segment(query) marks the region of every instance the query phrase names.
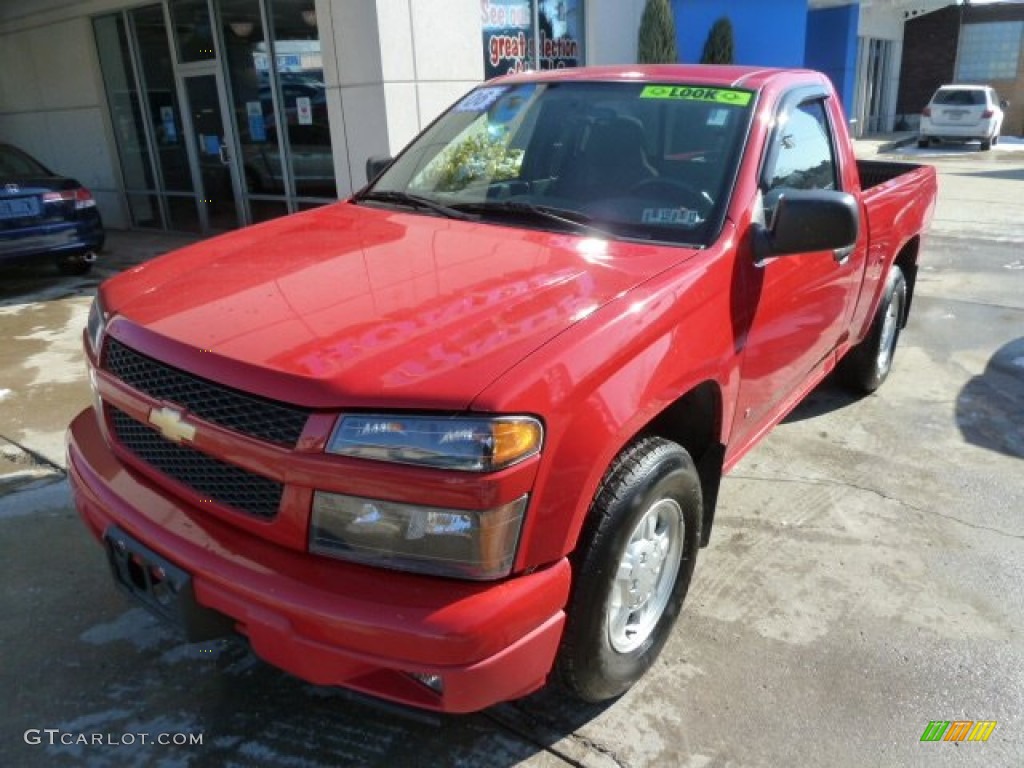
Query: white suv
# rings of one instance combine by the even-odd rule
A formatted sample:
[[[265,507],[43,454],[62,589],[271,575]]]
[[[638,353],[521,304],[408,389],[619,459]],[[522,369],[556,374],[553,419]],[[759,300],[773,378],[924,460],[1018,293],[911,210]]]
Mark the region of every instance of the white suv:
[[[998,140],[1004,114],[1003,110],[1007,105],[1005,101],[1000,101],[994,89],[988,86],[956,85],[944,85],[937,90],[922,113],[919,131],[918,147],[927,147],[933,140],[958,141],[962,142],[976,140],[981,141],[981,151],[989,150]]]

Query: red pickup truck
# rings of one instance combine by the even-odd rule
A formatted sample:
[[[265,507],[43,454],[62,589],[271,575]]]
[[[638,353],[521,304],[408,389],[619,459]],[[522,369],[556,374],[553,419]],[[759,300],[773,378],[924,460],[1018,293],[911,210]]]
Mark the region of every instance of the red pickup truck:
[[[699,549],[709,542],[720,478],[833,369],[855,388],[871,392],[886,379],[913,294],[922,232],[932,212],[937,186],[932,168],[855,160],[840,105],[826,77],[812,72],[729,67],[652,66],[567,70],[510,76],[486,83],[457,102],[392,161],[367,163],[376,179],[348,200],[209,240],[117,276],[101,286],[83,336],[95,402],[68,429],[68,466],[76,508],[104,547],[117,584],[198,640],[239,632],[261,658],[315,684],[343,686],[417,707],[464,713],[527,694],[555,678],[582,700],[599,701],[624,693],[654,662],[680,613]]]

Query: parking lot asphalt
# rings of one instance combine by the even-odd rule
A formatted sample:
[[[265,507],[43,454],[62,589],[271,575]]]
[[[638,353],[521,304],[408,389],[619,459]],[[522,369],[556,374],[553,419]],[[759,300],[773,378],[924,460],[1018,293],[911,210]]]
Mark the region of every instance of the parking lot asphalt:
[[[255,765],[658,766],[773,768],[777,766],[1019,766],[1024,764],[1024,218],[1024,144],[1008,143],[986,154],[973,147],[899,148],[884,157],[932,163],[940,172],[940,198],[932,231],[925,244],[911,322],[901,338],[892,376],[876,395],[857,400],[826,381],[725,479],[711,545],[702,551],[683,616],[661,660],[636,689],[606,707],[582,707],[545,692],[468,717],[438,717],[398,711],[339,691],[309,686],[264,664],[234,640],[189,646],[120,595],[109,582],[102,553],[72,512],[62,474],[62,428],[90,400],[78,346],[89,299],[98,278],[187,241],[159,235],[114,232],[95,276],[74,280],[36,273],[5,275],[0,289],[0,542],[0,683],[8,705],[0,713],[0,765],[173,766]],[[921,743],[923,731],[932,720],[996,721],[985,743]],[[62,735],[199,734],[202,745],[61,744]]]

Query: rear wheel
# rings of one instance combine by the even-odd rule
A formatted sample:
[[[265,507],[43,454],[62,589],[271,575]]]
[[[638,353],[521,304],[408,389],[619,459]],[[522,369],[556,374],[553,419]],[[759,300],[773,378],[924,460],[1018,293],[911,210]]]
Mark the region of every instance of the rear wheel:
[[[618,696],[630,688],[655,661],[668,638],[679,613],[691,579],[699,545],[702,502],[699,477],[688,453],[679,444],[649,436],[631,444],[613,462],[595,497],[574,561],[574,586],[557,666],[563,685],[580,698],[593,703]]]
[[[982,138],[980,147],[981,151],[990,151],[993,141],[990,137]]]
[[[884,293],[867,336],[841,360],[837,372],[844,384],[863,393],[869,393],[877,390],[889,375],[900,330],[904,322],[906,310],[906,282],[899,265],[892,265]]]
[[[92,269],[92,261],[87,259],[85,254],[76,254],[71,256],[62,256],[57,259],[56,264],[58,270],[63,274],[73,276],[78,276],[87,274]]]
[[[930,144],[930,140],[927,138],[919,138],[916,145],[920,148],[927,148]]]

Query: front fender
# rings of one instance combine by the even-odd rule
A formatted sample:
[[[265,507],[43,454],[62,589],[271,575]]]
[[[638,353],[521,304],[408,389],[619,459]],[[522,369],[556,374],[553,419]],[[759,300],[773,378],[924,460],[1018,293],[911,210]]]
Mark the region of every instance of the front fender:
[[[722,392],[717,440],[728,434],[739,376],[742,333],[732,320],[735,248],[717,247],[698,254],[693,260],[657,276],[568,329],[487,388],[472,405],[475,410],[540,414],[546,429],[544,449],[516,561],[516,570],[527,570],[562,558],[574,549],[589,508],[608,466],[623,447],[663,412],[698,385],[711,381]]]

